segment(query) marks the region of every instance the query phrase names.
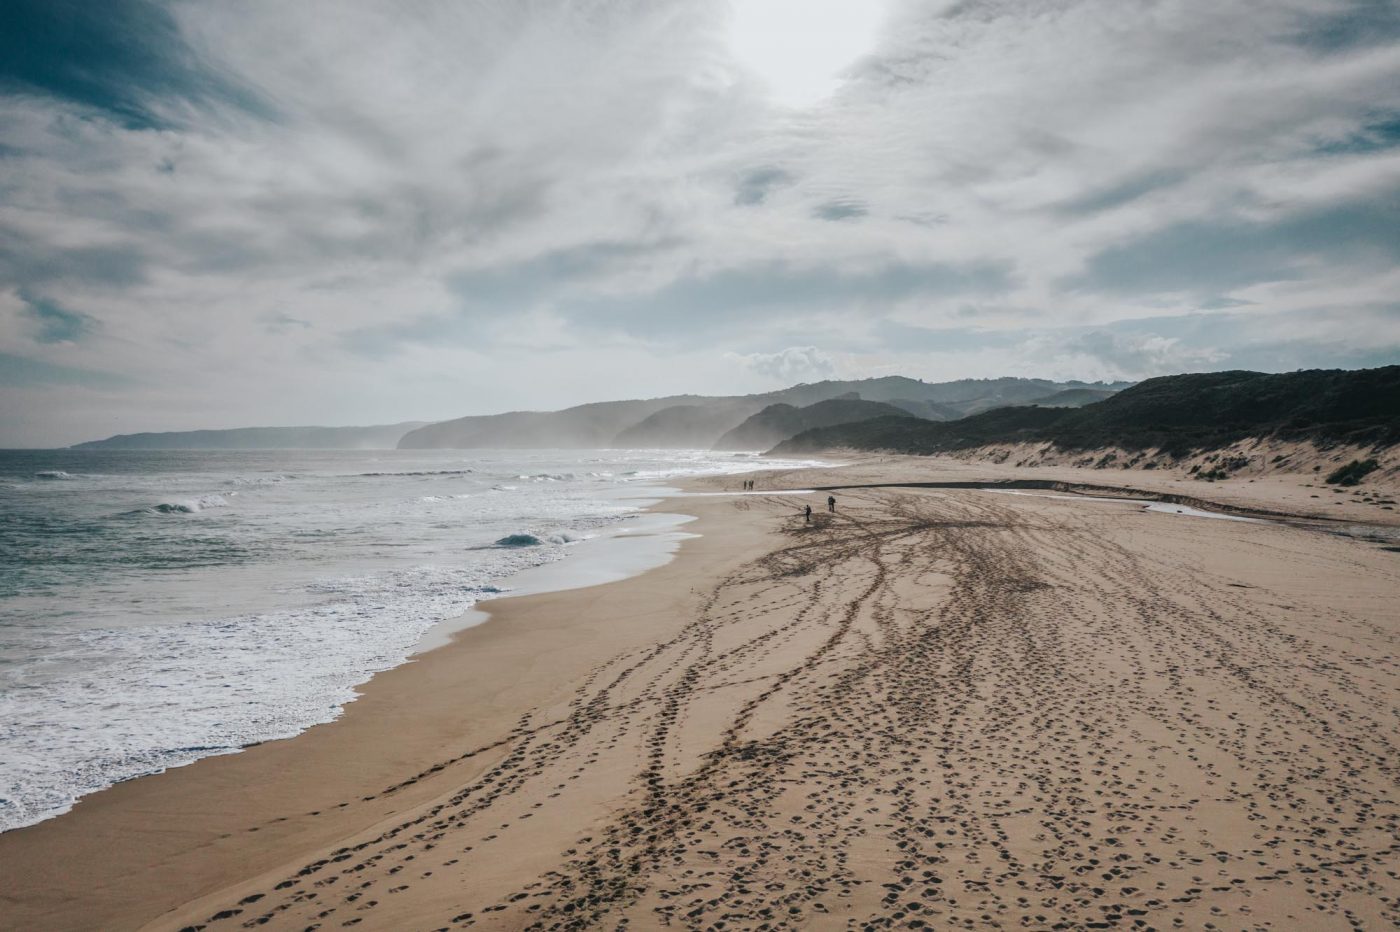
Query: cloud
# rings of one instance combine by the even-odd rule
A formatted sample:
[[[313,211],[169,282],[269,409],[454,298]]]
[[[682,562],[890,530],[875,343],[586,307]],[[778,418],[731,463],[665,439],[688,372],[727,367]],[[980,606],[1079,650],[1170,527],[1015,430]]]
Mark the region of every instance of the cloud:
[[[752,334],[790,322],[811,320],[826,312],[840,312],[850,319],[881,316],[908,302],[937,301],[968,294],[996,295],[1011,287],[1015,270],[1009,265],[994,263],[959,265],[932,262],[925,264],[879,261],[868,264],[813,266],[806,262],[775,261],[758,263],[736,263],[728,268],[675,276],[655,290],[578,290],[560,297],[554,305],[580,328],[612,330],[661,342],[692,341],[701,335],[713,341],[718,335]]]
[[[793,177],[784,170],[773,167],[764,167],[751,170],[744,174],[735,186],[734,203],[743,206],[762,204],[773,191],[793,181]]]
[[[859,202],[847,199],[848,200],[837,200],[818,205],[812,212],[817,218],[828,221],[837,221],[860,218],[867,215],[869,211],[865,205]]]
[[[0,293],[11,296],[0,325],[0,352],[69,369],[137,378],[82,406],[55,388],[13,444],[76,439],[136,410],[153,430],[218,412],[228,422],[361,422],[371,410],[395,420],[632,394],[729,390],[736,371],[765,386],[783,370],[721,361],[773,356],[768,347],[839,346],[842,367],[957,375],[1143,373],[1160,366],[1302,365],[1382,359],[1400,344],[1378,320],[1400,286],[1400,18],[1386,0],[1063,0],[1033,7],[1013,0],[886,0],[884,25],[852,61],[802,61],[833,79],[831,96],[795,107],[731,42],[731,12],[710,0],[567,0],[407,5],[380,0],[280,2],[22,0],[0,38]],[[1369,348],[1345,336],[1367,327],[1380,334]],[[823,17],[823,4],[802,4],[804,18]]]
[[[1343,51],[1395,42],[1400,36],[1400,10],[1388,0],[1345,0],[1339,3],[1322,5],[1316,10],[1301,10],[1297,12],[1296,25],[1289,38],[1300,46],[1322,54],[1332,54]]]
[[[0,32],[0,84],[22,93],[48,94],[99,111],[131,129],[170,128],[181,123],[181,108],[232,106],[249,113],[270,116],[268,104],[241,83],[201,62],[184,39],[177,18],[166,5],[148,0],[108,0],[96,5],[77,0],[9,0],[6,9],[6,28]]]
[[[25,387],[67,385],[99,390],[125,389],[138,385],[139,381],[130,377],[113,373],[68,366],[8,353],[0,353],[0,383],[12,387]]]
[[[1400,195],[1289,213],[1245,224],[1234,218],[1200,219],[1160,229],[1142,237],[1112,247],[1089,258],[1084,273],[1067,281],[1068,288],[1100,289],[1118,294],[1155,294],[1164,292],[1217,293],[1260,283],[1306,279],[1316,274],[1320,265],[1364,271],[1387,271],[1400,261],[1400,237],[1387,237],[1384,231],[1400,229]]]
[[[273,311],[263,315],[262,320],[265,328],[268,332],[280,334],[296,328],[305,329],[313,326],[309,322],[282,312]]]
[[[34,339],[40,343],[75,342],[87,336],[95,327],[96,321],[88,315],[65,308],[56,303],[22,289],[18,295],[24,306],[23,312],[34,326]]]
[[[1252,307],[1232,311],[1148,317],[1095,326],[1041,326],[1000,329],[954,328],[928,329],[882,320],[857,347],[848,339],[840,345],[849,349],[836,357],[838,378],[859,378],[901,373],[931,381],[984,377],[990,372],[1008,372],[1027,377],[1061,380],[1133,380],[1188,371],[1242,369],[1279,372],[1307,368],[1361,368],[1392,365],[1400,358],[1400,304],[1390,303],[1352,309],[1342,315],[1317,307],[1275,314]],[[824,340],[841,339],[842,334],[822,335]]]
[[[1059,361],[1060,365],[1068,364],[1092,371],[1096,378],[1139,379],[1156,375],[1198,370],[1227,360],[1229,354],[1216,348],[1187,346],[1182,340],[1153,333],[1125,334],[1102,330],[1093,330],[1061,338],[1049,337],[1034,338],[1023,345],[1022,350],[1033,357],[1043,355]]]
[[[772,353],[726,354],[726,358],[768,379],[785,384],[822,381],[836,377],[837,367],[835,361],[826,353],[813,346],[791,347]]]

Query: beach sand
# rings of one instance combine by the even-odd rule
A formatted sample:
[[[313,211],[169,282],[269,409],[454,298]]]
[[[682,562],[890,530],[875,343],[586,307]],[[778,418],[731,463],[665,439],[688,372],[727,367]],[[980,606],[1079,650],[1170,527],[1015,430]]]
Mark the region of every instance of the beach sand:
[[[772,928],[1087,928],[1352,929],[1400,925],[1400,551],[1286,522],[1229,521],[1146,512],[1140,505],[956,489],[863,489],[838,492],[838,513],[825,514],[824,497],[763,491],[849,483],[1031,478],[1043,471],[891,458],[836,469],[760,476],[758,494],[688,496],[660,507],[699,516],[676,561],[621,583],[489,602],[490,620],[368,683],[340,719],[295,737],[116,786],[50,822],[0,835],[0,927],[19,929],[269,929]],[[1065,469],[1077,481],[1171,490],[1246,506],[1400,525],[1392,512],[1338,503],[1303,480],[1181,484],[1175,477]],[[734,478],[696,483],[699,489],[738,488]],[[809,527],[797,514],[809,501],[818,512]]]

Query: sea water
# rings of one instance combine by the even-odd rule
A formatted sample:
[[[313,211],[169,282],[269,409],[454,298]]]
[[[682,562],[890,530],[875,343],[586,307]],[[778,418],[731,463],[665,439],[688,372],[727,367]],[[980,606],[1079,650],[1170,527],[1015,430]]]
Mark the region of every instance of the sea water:
[[[334,718],[371,674],[401,664],[426,632],[504,589],[510,575],[560,558],[652,502],[665,482],[685,477],[810,464],[738,454],[657,451],[384,451],[360,452],[0,451],[0,832],[65,812],[82,795],[127,779],[298,732]]]

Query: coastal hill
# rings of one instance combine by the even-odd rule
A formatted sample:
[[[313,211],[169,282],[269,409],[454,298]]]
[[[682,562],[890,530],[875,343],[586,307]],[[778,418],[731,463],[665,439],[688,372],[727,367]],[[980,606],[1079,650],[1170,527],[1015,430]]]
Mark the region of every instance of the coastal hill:
[[[1130,454],[1135,465],[1170,466],[1197,455],[1239,446],[1242,442],[1305,443],[1322,448],[1389,449],[1400,443],[1400,365],[1366,370],[1312,370],[1281,374],[1236,371],[1179,375],[1153,378],[1099,401],[1076,408],[1013,405],[944,423],[893,417],[808,430],[774,447],[774,454],[810,453],[838,449],[920,454],[975,452],[1005,460],[1013,451],[1028,465],[1048,464],[1055,455],[1108,450],[1093,465],[1125,464],[1118,454]],[[1242,468],[1250,457],[1211,458],[1210,474]]]
[[[522,411],[464,417],[436,423],[421,421],[363,427],[262,427],[125,434],[75,445],[72,449],[460,449],[583,448],[710,449],[747,420],[775,404],[798,409],[845,397],[892,406],[891,410],[850,407],[851,420],[902,412],[920,418],[942,422],[1009,405],[1078,403],[1109,396],[1131,383],[1058,382],[1025,378],[965,379],[935,384],[897,375],[860,380],[807,383],[768,393],[728,396],[687,395],[590,403],[556,411]],[[767,432],[748,450],[771,446],[804,429],[832,424],[833,408],[806,419],[787,417],[790,433]]]
[[[705,449],[734,424],[741,422],[761,408],[761,402],[744,398],[734,399],[716,399],[708,403],[673,405],[660,409],[635,424],[621,430],[611,441],[610,447],[625,449],[652,448],[679,449]],[[798,431],[793,431],[782,438],[790,437]]]
[[[930,401],[916,401],[908,399],[895,399],[887,402],[893,406],[917,417],[936,421],[955,420],[965,416],[965,412],[953,405]]]
[[[590,403],[554,412],[527,411],[465,417],[427,425],[406,433],[398,442],[398,449],[448,449],[493,448],[498,449],[609,448],[620,433],[663,409],[675,406],[692,407],[707,405],[717,399],[686,395],[655,399]]]
[[[399,448],[558,448],[562,447],[709,448],[750,417],[777,403],[800,408],[855,393],[866,402],[884,402],[919,417],[947,419],[1012,404],[1019,404],[1067,390],[1087,388],[1112,392],[1128,383],[1094,384],[1013,378],[968,379],[932,384],[898,375],[854,381],[821,381],[763,394],[713,397],[688,395],[652,399],[592,403],[552,412],[521,412],[465,417],[428,425],[407,433],[399,442]]]
[[[1114,395],[1115,391],[1087,388],[1072,388],[1029,401],[1028,404],[1037,405],[1045,407],[1079,407],[1105,400]]]
[[[150,450],[219,450],[288,449],[323,450],[338,449],[393,449],[404,433],[422,426],[426,422],[416,421],[396,424],[356,427],[256,427],[216,430],[201,430],[117,435],[103,440],[89,441],[74,445],[71,449]]]
[[[849,395],[801,407],[781,403],[768,406],[724,434],[712,447],[717,450],[742,450],[765,449],[807,430],[886,417],[910,419],[916,417],[901,408],[889,403],[863,400],[853,392]]]

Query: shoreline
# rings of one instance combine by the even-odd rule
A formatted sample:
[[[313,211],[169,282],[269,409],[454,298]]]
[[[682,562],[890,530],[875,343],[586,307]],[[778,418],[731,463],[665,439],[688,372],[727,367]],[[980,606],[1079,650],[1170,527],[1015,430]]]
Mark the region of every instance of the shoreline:
[[[457,632],[489,620],[489,613],[481,606],[499,599],[572,590],[623,580],[669,562],[675,555],[679,543],[691,535],[681,530],[694,516],[653,511],[662,498],[645,497],[653,503],[640,506],[636,512],[619,518],[617,525],[573,544],[580,549],[559,559],[532,566],[493,581],[501,585],[492,595],[482,595],[475,604],[459,615],[445,618],[428,628],[397,664],[370,672],[354,689],[354,695],[337,705],[335,716],[328,720],[304,724],[298,731],[212,751],[189,761],[126,777],[79,795],[61,811],[52,812],[27,823],[0,830],[0,835],[39,825],[72,812],[83,800],[119,785],[187,767],[202,760],[236,754],[272,742],[292,740],[312,728],[334,722],[360,697],[360,689],[376,676],[413,662],[423,653],[450,644]]]
[[[619,577],[600,566],[597,581],[564,578],[552,586],[549,575],[563,573],[569,558],[529,568],[511,578],[530,574],[529,591],[510,591],[478,603],[469,612],[434,626],[404,662],[372,675],[332,721],[312,725],[293,736],[252,744],[233,752],[201,758],[185,765],[125,780],[79,798],[67,812],[0,834],[0,888],[0,902],[36,909],[22,927],[65,928],[138,928],[190,899],[218,889],[226,877],[255,865],[270,865],[308,845],[323,844],[347,831],[347,825],[362,828],[399,811],[399,797],[385,804],[383,795],[368,790],[391,787],[404,757],[416,757],[425,771],[439,763],[436,753],[458,715],[449,703],[438,702],[430,713],[440,717],[429,738],[420,727],[397,731],[405,716],[421,727],[417,709],[394,708],[400,695],[422,693],[411,686],[420,671],[435,683],[448,676],[454,653],[493,647],[508,617],[519,625],[537,603],[555,607],[594,588],[634,581],[674,563],[688,544],[698,544],[705,534],[687,530],[664,543],[647,558],[648,567]],[[150,817],[178,822],[198,813],[209,817],[204,824],[176,829],[178,840],[137,867],[149,885],[130,898],[114,887],[86,902],[80,890],[89,878],[103,878],[110,866],[105,852],[121,846]],[[338,771],[359,739],[341,733],[358,729],[360,718],[395,718],[395,722],[375,721],[366,731],[384,740],[394,733],[407,748],[395,751],[390,761],[365,762],[327,787],[326,770]],[[239,832],[265,840],[269,829],[283,829],[296,820],[289,811],[302,809],[302,818],[321,819],[345,810],[364,810],[323,832],[315,825],[295,834],[277,830],[279,844],[266,851],[239,850]],[[175,871],[192,885],[179,894],[164,897],[165,908],[153,911],[147,896],[169,879],[152,877],[159,865],[197,852],[212,862]],[[304,756],[319,757],[315,784],[284,781],[275,799],[259,800],[249,790],[261,775],[294,773],[301,765],[305,746],[318,745]],[[669,485],[631,516],[641,518],[665,513],[677,490]],[[218,801],[232,795],[239,803],[236,817],[223,818]],[[483,718],[508,731],[509,724],[498,709]],[[697,527],[700,515],[682,515],[681,526]],[[346,800],[324,801],[331,789],[340,790]],[[482,750],[485,761],[499,744],[488,741]],[[524,664],[509,643],[502,648]],[[63,904],[56,914],[47,907]],[[77,876],[67,875],[74,862]]]
[[[581,698],[631,663],[648,670],[685,641],[696,620],[717,611],[715,599],[756,564],[790,548],[799,501],[761,490],[750,494],[663,498],[642,512],[697,512],[669,561],[618,582],[539,593],[508,593],[480,606],[488,622],[461,628],[399,666],[375,675],[337,720],[281,740],[126,782],[85,798],[66,815],[0,835],[0,900],[22,928],[180,928],[237,909],[218,929],[266,913],[276,927],[305,928],[308,902],[349,892],[320,883],[345,852],[347,862],[400,825],[432,826],[467,787],[513,786],[494,806],[525,810],[506,822],[515,840],[477,842],[414,882],[369,915],[370,922],[445,923],[448,900],[471,900],[478,921],[497,928],[520,928],[529,914],[479,913],[497,894],[543,873],[592,826],[596,831],[647,794],[628,772],[635,723],[606,739],[594,736],[613,715],[641,716],[655,726],[650,689],[672,690],[668,665],[652,674],[656,687],[621,683],[612,713]],[[843,491],[835,526],[822,515],[816,533],[825,534],[848,520],[873,521],[890,508],[981,509],[1014,524],[1023,513],[1042,523],[1134,529],[1127,542],[1148,533],[1168,548],[1202,548],[1233,567],[1240,534],[1265,534],[1303,567],[1312,551],[1358,586],[1346,564],[1376,560],[1376,549],[1294,528],[1152,516],[1106,504],[1101,515],[1073,514],[1080,505],[1028,496],[1015,506],[959,500],[936,488]],[[713,726],[731,715],[687,692],[688,726],[662,729],[668,749],[653,773],[668,784],[693,771]],[[579,783],[562,782],[574,799],[546,821],[519,822],[537,809],[555,810],[547,786],[529,787],[515,759],[524,753],[545,770],[562,768],[566,754],[543,750],[571,721],[588,724],[578,740]],[[793,616],[771,647],[738,664],[716,697],[743,689],[739,666],[757,674],[810,648],[802,616]],[[865,476],[912,482],[911,469],[957,476],[947,463],[867,461],[837,468],[852,484]],[[911,605],[946,598],[949,591],[936,575],[928,591],[909,589],[905,571],[891,571],[885,583]],[[278,886],[317,862],[300,902],[285,900]],[[1245,562],[1249,585],[1294,586],[1264,566]],[[1394,571],[1361,587],[1364,598],[1396,592]],[[766,485],[813,475],[810,471],[750,474]],[[136,838],[147,846],[117,864],[106,854]],[[442,882],[473,860],[468,889]],[[485,810],[441,829],[464,832],[470,820],[495,822]],[[797,667],[783,683],[819,676],[820,667]],[[725,478],[690,480],[687,487],[706,492]],[[364,912],[342,903],[335,924]],[[485,847],[496,851],[486,863],[470,851]],[[358,874],[376,875],[373,861]]]
[[[387,455],[384,451],[258,452],[249,457],[159,452],[129,458],[89,452],[59,462],[7,460],[7,590],[0,684],[0,714],[10,719],[0,746],[0,831],[42,821],[106,786],[297,733],[334,717],[374,673],[404,662],[425,634],[491,596],[522,568],[612,546],[593,542],[666,492],[668,476],[755,468],[754,457],[689,451],[453,451]],[[39,481],[38,466],[66,466],[64,482]]]
[[[527,568],[497,581],[502,585],[497,594],[480,600],[462,614],[439,622],[423,634],[403,663],[411,663],[418,655],[450,644],[457,633],[490,620],[490,611],[482,606],[502,599],[568,591],[624,580],[664,565],[674,559],[681,543],[693,535],[683,529],[695,520],[695,516],[654,510],[673,496],[667,495],[629,515],[623,517],[603,534],[577,542],[577,552],[567,554],[561,559]]]
[[[188,729],[177,740],[163,746],[143,747],[144,757],[127,757],[114,766],[64,759],[65,766],[51,770],[53,792],[46,796],[24,794],[25,782],[16,783],[14,798],[0,801],[0,834],[43,823],[71,811],[81,800],[115,785],[186,766],[207,757],[233,755],[260,744],[292,738],[310,728],[337,719],[358,696],[360,687],[381,672],[409,662],[421,651],[446,643],[451,632],[484,620],[476,605],[502,596],[594,585],[632,575],[672,558],[677,540],[675,527],[689,518],[658,514],[655,505],[676,491],[666,480],[654,478],[621,484],[595,493],[611,507],[624,512],[591,522],[594,526],[567,537],[563,547],[548,546],[508,548],[488,544],[472,548],[499,552],[517,564],[545,561],[485,578],[479,585],[468,586],[453,613],[419,612],[423,624],[378,654],[366,653],[364,666],[345,665],[334,695],[328,687],[307,686],[296,698],[312,697],[291,714],[265,717],[236,734]],[[273,594],[258,608],[243,607],[223,613],[235,618],[275,616],[284,610],[315,614],[316,606],[302,605],[286,610]],[[202,618],[197,598],[190,620],[195,626],[223,620],[216,610]],[[350,568],[329,578],[333,581],[374,570]],[[313,670],[301,682],[325,682],[328,678]],[[99,755],[117,742],[103,746],[100,737],[95,741]],[[48,788],[44,773],[35,785]],[[39,706],[36,716],[42,722],[44,710]],[[326,582],[325,578],[311,581],[313,586]],[[36,752],[28,760],[43,760]],[[542,518],[547,528],[552,518]]]

